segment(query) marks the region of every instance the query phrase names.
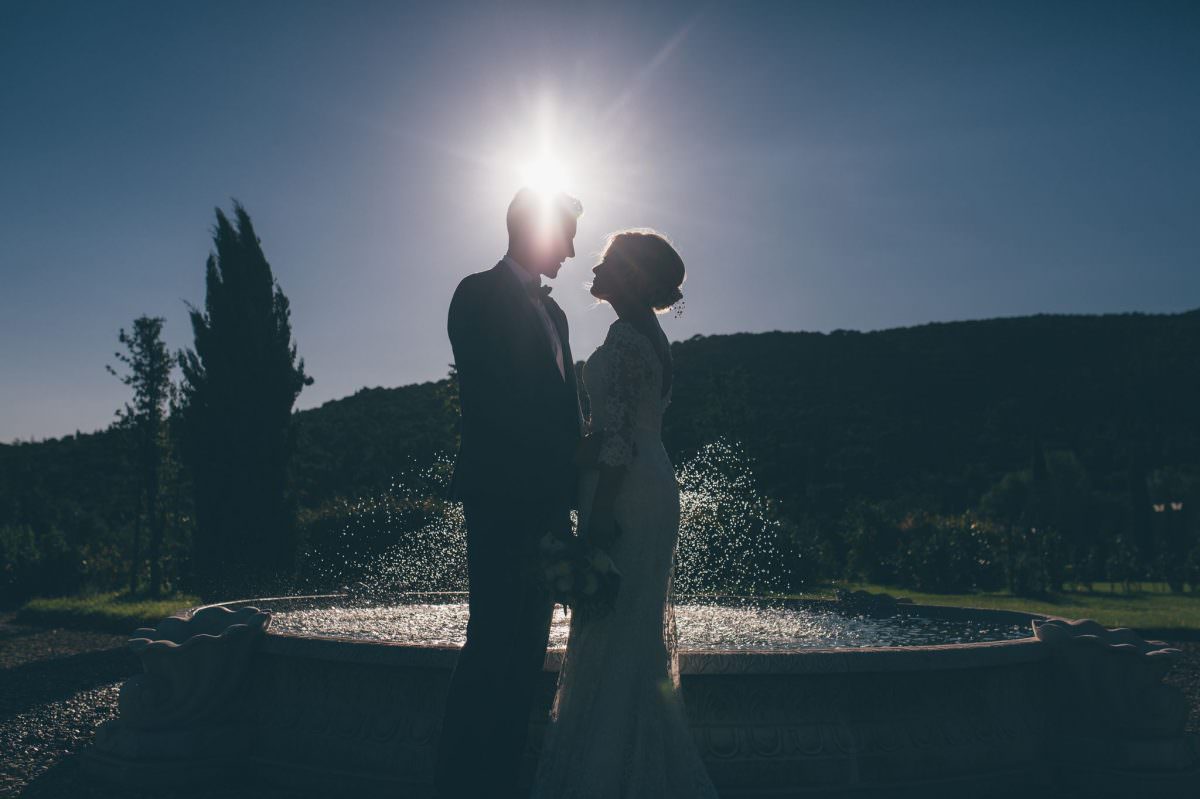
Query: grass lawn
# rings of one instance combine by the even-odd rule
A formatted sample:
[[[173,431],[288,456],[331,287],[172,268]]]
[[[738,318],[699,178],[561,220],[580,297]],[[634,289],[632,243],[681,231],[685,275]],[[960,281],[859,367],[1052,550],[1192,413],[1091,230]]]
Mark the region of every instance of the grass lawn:
[[[1068,591],[1044,597],[1017,597],[1004,592],[993,592],[958,594],[936,594],[919,592],[900,587],[859,583],[817,586],[805,596],[832,595],[834,588],[888,593],[896,597],[906,597],[919,604],[947,605],[1024,611],[1071,618],[1089,618],[1109,627],[1126,627],[1152,631],[1157,635],[1170,631],[1200,631],[1200,591],[1172,595],[1165,585],[1143,584],[1136,589],[1125,591],[1122,587],[1103,583],[1095,585],[1092,591]]]
[[[15,622],[109,631],[125,635],[142,626],[152,626],[165,617],[201,603],[198,597],[185,594],[175,594],[168,597],[153,599],[142,596],[131,597],[124,592],[106,592],[87,595],[31,599],[19,608]]]
[[[1172,595],[1164,585],[1145,584],[1127,591],[1120,586],[1096,584],[1092,591],[1068,591],[1044,597],[1018,597],[1002,592],[955,594],[934,594],[910,590],[902,587],[861,583],[813,585],[802,597],[832,597],[836,588],[886,593],[922,604],[1017,610],[1071,618],[1091,618],[1108,627],[1128,627],[1152,632],[1159,637],[1178,631],[1200,634],[1200,591]],[[18,611],[17,622],[110,631],[125,635],[142,626],[152,626],[165,617],[200,603],[199,597],[185,594],[156,599],[119,592],[109,592],[88,595],[31,599]]]

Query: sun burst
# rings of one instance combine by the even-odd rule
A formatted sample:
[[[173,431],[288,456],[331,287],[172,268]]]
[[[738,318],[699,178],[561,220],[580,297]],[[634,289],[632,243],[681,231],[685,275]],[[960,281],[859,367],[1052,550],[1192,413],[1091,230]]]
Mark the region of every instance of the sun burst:
[[[571,180],[570,176],[562,161],[552,156],[543,155],[522,165],[519,169],[521,183],[545,195],[551,195],[568,190]]]

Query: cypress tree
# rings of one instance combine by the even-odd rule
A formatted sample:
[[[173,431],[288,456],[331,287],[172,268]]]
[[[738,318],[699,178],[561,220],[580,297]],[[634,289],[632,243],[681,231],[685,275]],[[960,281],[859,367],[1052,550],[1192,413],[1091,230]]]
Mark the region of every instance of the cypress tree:
[[[234,201],[235,227],[218,207],[213,235],[215,248],[206,261],[206,298],[203,312],[188,304],[195,348],[178,353],[183,376],[181,409],[182,453],[194,480],[196,524],[192,553],[194,586],[204,598],[229,597],[231,592],[280,589],[292,576],[297,544],[294,516],[287,497],[287,473],[293,445],[292,408],[303,387],[311,384],[291,337],[289,302],[276,281],[245,209]]]

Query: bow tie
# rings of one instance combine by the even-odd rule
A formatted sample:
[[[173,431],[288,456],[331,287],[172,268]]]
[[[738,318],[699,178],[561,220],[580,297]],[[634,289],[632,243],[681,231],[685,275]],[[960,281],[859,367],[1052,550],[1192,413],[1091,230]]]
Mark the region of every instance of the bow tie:
[[[551,293],[552,287],[540,285],[539,283],[529,282],[531,283],[526,284],[526,289],[530,296],[535,299],[541,299],[547,297]]]

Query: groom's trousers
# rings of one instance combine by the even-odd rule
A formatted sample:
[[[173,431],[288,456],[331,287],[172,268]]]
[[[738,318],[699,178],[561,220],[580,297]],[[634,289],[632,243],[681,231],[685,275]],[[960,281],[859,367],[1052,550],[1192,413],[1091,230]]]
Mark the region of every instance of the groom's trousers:
[[[553,603],[537,576],[537,544],[555,516],[561,516],[560,524],[568,524],[566,509],[555,515],[544,508],[519,507],[514,503],[465,503],[470,614],[465,641],[449,684],[435,770],[435,797],[441,799],[517,798],[532,706],[543,667]]]

